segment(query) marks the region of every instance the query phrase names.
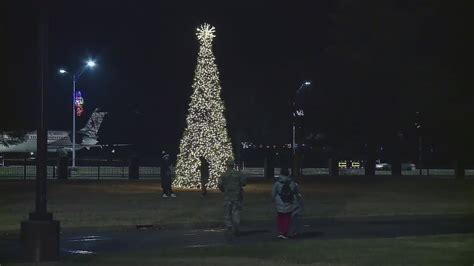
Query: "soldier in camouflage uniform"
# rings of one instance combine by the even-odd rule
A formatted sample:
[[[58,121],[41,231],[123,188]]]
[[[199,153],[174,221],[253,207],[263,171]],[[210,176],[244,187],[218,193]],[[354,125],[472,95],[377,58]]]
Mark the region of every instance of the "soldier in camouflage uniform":
[[[235,235],[239,235],[240,215],[240,211],[242,210],[243,192],[243,186],[245,186],[245,180],[241,174],[237,171],[233,169],[233,163],[231,162],[227,164],[228,169],[224,175],[219,179],[218,184],[219,189],[224,193],[224,220],[226,228],[232,231]]]

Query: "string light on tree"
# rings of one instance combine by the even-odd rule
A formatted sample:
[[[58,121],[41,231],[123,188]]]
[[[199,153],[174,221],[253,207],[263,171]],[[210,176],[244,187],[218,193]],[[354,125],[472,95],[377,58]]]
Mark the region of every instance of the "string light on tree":
[[[226,124],[226,120],[224,116],[224,104],[220,95],[221,89],[218,70],[212,50],[212,41],[215,36],[215,28],[208,24],[204,24],[197,28],[196,34],[200,44],[195,74],[192,86],[193,90],[186,120],[187,124],[180,143],[180,152],[177,159],[175,186],[183,188],[200,188],[200,157],[203,157],[209,164],[209,179],[208,188],[216,188],[218,179],[226,170],[226,162],[233,159],[233,153],[231,143],[227,131]]]

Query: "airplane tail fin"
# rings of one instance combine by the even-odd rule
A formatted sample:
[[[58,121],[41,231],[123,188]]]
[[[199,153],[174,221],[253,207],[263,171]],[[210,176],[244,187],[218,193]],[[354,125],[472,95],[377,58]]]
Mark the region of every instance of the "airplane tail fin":
[[[81,129],[80,132],[87,136],[91,138],[97,139],[100,126],[107,112],[100,112],[98,108],[96,108],[92,114],[90,118],[84,128]]]

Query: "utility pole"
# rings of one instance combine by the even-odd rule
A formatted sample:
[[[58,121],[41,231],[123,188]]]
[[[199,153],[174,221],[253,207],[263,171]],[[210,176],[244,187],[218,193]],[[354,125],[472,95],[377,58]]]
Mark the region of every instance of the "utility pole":
[[[423,120],[421,116],[421,113],[417,111],[416,113],[416,117],[415,124],[416,130],[418,137],[418,159],[419,175],[422,175],[423,167],[423,136],[422,132],[423,126]]]
[[[304,113],[303,109],[298,109],[297,103],[297,99],[298,95],[302,92],[304,87],[312,85],[310,81],[306,81],[301,84],[301,85],[296,92],[295,99],[293,103],[292,117],[293,121],[292,130],[292,144],[293,162],[292,173],[293,177],[295,177],[299,176],[300,172],[300,161],[298,157],[296,146],[296,130],[298,117],[301,120],[304,115]]]
[[[39,52],[39,69],[38,82],[40,94],[38,114],[39,114],[39,122],[37,130],[38,137],[37,142],[36,177],[36,205],[35,212],[29,214],[29,220],[21,222],[21,240],[23,252],[23,258],[28,261],[35,262],[50,261],[59,259],[59,221],[53,221],[51,213],[47,212],[47,114],[45,109],[47,105],[48,73],[48,44],[47,40],[48,32],[48,1],[38,1],[39,9],[38,34]]]

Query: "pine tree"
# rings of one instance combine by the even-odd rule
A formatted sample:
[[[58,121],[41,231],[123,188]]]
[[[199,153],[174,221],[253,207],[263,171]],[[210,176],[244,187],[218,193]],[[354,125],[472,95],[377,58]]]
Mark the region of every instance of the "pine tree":
[[[208,188],[217,188],[217,179],[226,171],[226,164],[229,160],[233,160],[233,155],[231,143],[226,128],[226,120],[224,116],[224,104],[220,96],[221,89],[218,70],[212,50],[212,41],[214,37],[215,28],[207,24],[203,24],[197,30],[196,34],[200,44],[200,49],[198,55],[196,69],[192,87],[193,91],[186,121],[187,125],[180,143],[180,152],[177,159],[175,186],[183,188],[200,188],[200,158],[203,157],[209,164],[209,181],[207,185]]]

